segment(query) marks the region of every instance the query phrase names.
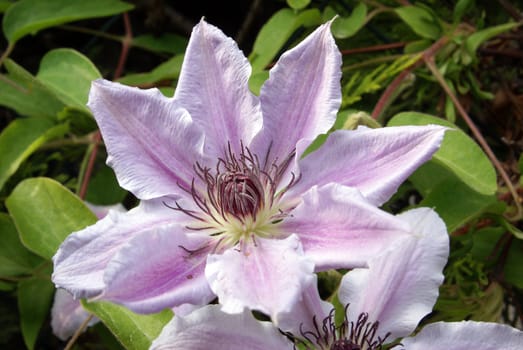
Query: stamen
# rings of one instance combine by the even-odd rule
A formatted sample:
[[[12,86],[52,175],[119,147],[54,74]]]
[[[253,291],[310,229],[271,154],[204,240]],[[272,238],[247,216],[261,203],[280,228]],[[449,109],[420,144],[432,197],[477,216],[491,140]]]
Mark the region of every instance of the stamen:
[[[345,314],[343,322],[338,327],[335,323],[335,310],[333,309],[323,321],[320,329],[315,316],[313,318],[313,330],[303,330],[303,324],[300,325],[300,338],[293,337],[295,349],[318,350],[318,349],[327,350],[382,350],[386,339],[390,336],[390,332],[382,338],[378,336],[375,340],[379,325],[378,321],[370,323],[368,313],[363,313],[359,315],[357,321],[349,321],[347,315],[348,305],[344,308]],[[388,345],[387,349],[391,349],[401,344]]]

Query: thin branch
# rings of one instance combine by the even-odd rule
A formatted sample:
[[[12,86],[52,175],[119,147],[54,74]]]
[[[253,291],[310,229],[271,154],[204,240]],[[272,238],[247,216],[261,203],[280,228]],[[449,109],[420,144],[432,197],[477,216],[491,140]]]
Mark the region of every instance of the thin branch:
[[[79,336],[82,334],[83,330],[87,327],[89,323],[92,319],[94,315],[90,314],[78,328],[75,332],[74,334],[68,342],[64,350],[71,350]]]
[[[404,42],[394,42],[396,43],[392,43],[376,45],[367,47],[357,48],[351,49],[341,50],[342,55],[347,55],[372,52],[378,51],[382,51],[392,49],[402,48],[408,43]]]
[[[1,57],[0,55],[0,66],[2,65],[4,61],[10,54],[13,50],[15,45],[10,43],[7,47],[5,51],[3,53]]]
[[[254,0],[251,5],[248,11],[247,15],[240,28],[236,36],[235,41],[241,46],[247,35],[258,12],[261,7],[262,0]]]
[[[441,74],[435,65],[433,57],[426,57],[424,62],[446,93],[449,96],[459,113],[470,129],[472,133],[497,170],[499,174],[505,183],[514,200],[516,206],[517,212],[515,216],[515,220],[521,218],[523,214],[523,209],[521,205],[521,200],[508,175],[490,147],[479,130],[473,122],[453,92],[450,88]]]
[[[113,79],[115,80],[119,78],[122,74],[128,55],[131,44],[133,39],[131,26],[128,13],[124,13],[123,15],[125,30],[125,34],[124,38],[122,42],[122,47],[117,67],[116,67]]]
[[[381,96],[372,112],[371,116],[376,120],[381,115],[385,107],[389,105],[390,101],[395,95],[396,90],[399,88],[404,79],[406,79],[412,71],[423,63],[425,58],[432,57],[443,47],[448,43],[449,39],[447,36],[443,36],[430,47],[424,51],[420,58],[409,67],[403,71],[394,79]]]

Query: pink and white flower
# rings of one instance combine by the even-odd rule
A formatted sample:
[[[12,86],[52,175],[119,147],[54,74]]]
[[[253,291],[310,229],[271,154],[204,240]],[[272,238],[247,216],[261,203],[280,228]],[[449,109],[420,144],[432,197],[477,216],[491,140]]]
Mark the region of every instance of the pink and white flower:
[[[302,158],[303,152],[315,138],[332,128],[341,100],[341,57],[330,31],[330,23],[324,24],[278,60],[258,98],[248,90],[250,65],[235,43],[218,29],[202,20],[193,31],[174,98],[166,98],[156,89],[142,90],[103,80],[93,81],[88,104],[101,130],[108,152],[108,164],[112,166],[121,185],[142,200],[138,207],[126,213],[112,213],[94,225],[69,236],[54,257],[53,282],[78,297],[104,299],[125,305],[136,312],[147,313],[182,305],[204,305],[217,296],[225,312],[241,312],[246,307],[274,316],[286,310],[315,277],[314,272],[335,268],[365,267],[368,260],[400,237],[412,234],[409,225],[378,208],[418,166],[430,158],[440,145],[445,129],[440,126],[383,128],[333,132],[321,148]]]

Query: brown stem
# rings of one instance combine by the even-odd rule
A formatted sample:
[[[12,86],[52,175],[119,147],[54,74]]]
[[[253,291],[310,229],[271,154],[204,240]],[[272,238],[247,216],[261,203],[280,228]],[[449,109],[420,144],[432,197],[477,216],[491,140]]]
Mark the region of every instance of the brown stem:
[[[132,41],[132,31],[128,13],[124,13],[123,15],[125,30],[125,35],[122,42],[122,47],[117,67],[116,67],[113,79],[116,80],[121,76],[128,56],[129,51]]]
[[[10,43],[7,47],[6,49],[0,57],[0,66],[2,65],[4,61],[10,54],[14,48],[14,45]]]
[[[246,38],[250,28],[252,26],[253,22],[261,7],[262,0],[254,0],[251,5],[249,9],[245,19],[242,24],[236,36],[236,41],[240,46]]]
[[[98,151],[98,146],[101,141],[101,135],[99,130],[94,134],[92,143],[93,143],[91,152],[84,175],[82,181],[80,189],[78,195],[81,199],[85,198],[89,182],[91,177],[95,162]]]
[[[505,171],[501,163],[497,158],[479,130],[473,122],[455,95],[452,91],[435,65],[433,57],[425,57],[425,63],[434,76],[451,100],[461,116],[482,148],[498,171],[500,175],[512,196],[517,209],[517,212],[515,218],[522,218],[523,210],[521,206],[521,200],[508,175]]]
[[[405,78],[416,68],[422,64],[425,59],[429,57],[433,57],[442,47],[446,45],[449,40],[448,36],[443,36],[430,47],[423,52],[419,59],[414,62],[411,66],[407,68],[403,71],[391,82],[378,101],[371,115],[376,120],[381,114],[385,108],[390,102],[390,99],[394,96],[396,91],[399,87]]]
[[[68,342],[64,350],[68,350],[72,349],[73,346],[76,341],[88,324],[92,319],[93,318],[93,314],[90,314],[78,328],[75,332],[74,334]]]
[[[349,55],[354,54],[371,52],[380,51],[391,49],[395,49],[404,47],[407,43],[403,42],[398,42],[394,43],[384,44],[360,48],[341,50],[342,55]]]

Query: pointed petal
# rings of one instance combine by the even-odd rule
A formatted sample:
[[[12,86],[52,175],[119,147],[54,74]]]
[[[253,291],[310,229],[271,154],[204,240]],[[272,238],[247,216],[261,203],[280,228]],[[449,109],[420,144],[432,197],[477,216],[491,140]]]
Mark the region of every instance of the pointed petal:
[[[57,289],[55,294],[54,301],[51,311],[51,326],[54,334],[60,339],[64,341],[73,335],[87,318],[89,317],[89,313],[84,310],[79,300],[74,300],[71,294],[63,289]],[[91,326],[100,321],[94,316],[89,322],[87,326]]]
[[[222,157],[230,140],[233,152],[239,154],[240,141],[249,146],[252,139],[261,127],[262,121],[258,99],[250,91],[248,85],[251,69],[248,61],[232,39],[227,37],[217,28],[202,20],[194,28],[186,52],[182,69],[175,93],[175,100],[182,106],[187,109],[196,122],[205,130],[206,137],[205,144],[205,153],[213,158]]]
[[[260,98],[264,120],[263,129],[255,140],[254,150],[259,155],[265,155],[270,144],[270,154],[269,165],[277,159],[282,160],[294,150],[298,141],[305,138],[311,141],[320,134],[325,133],[333,126],[341,101],[341,89],[340,85],[341,73],[341,55],[330,32],[330,22],[321,26],[294,48],[284,53],[270,72],[270,76],[261,89]]]
[[[435,212],[427,208],[419,208],[404,213],[398,216],[411,225],[414,236],[401,239],[376,259],[370,260],[368,269],[356,269],[349,272],[343,277],[338,294],[339,299],[344,305],[349,304],[349,316],[354,322],[360,314],[364,312],[368,313],[370,322],[379,321],[378,336],[384,337],[387,332],[391,332],[389,340],[406,336],[412,333],[421,319],[430,312],[438,296],[438,289],[444,278],[442,272],[447,261],[449,250],[449,240],[445,225]]]
[[[279,312],[287,309],[300,294],[303,286],[310,284],[313,274],[313,264],[303,256],[301,246],[298,239],[294,234],[283,240],[255,238],[255,243],[242,244],[241,249],[229,249],[220,255],[209,255],[205,272],[211,288],[218,297],[224,311],[231,313],[240,312],[245,307],[258,310],[272,316]]]
[[[282,231],[296,233],[299,237],[306,255],[314,261],[316,271],[322,271],[333,268],[350,268],[367,266],[367,260],[384,250],[397,238],[408,235],[410,228],[408,224],[392,215],[368,203],[366,199],[355,189],[335,184],[330,184],[319,188],[313,187],[304,195],[302,201],[281,224]]]
[[[468,350],[472,349],[491,350],[518,350],[522,349],[523,343],[523,332],[519,330],[506,325],[492,323],[468,321],[460,322],[439,322],[427,325],[414,337],[402,339],[403,348],[409,350],[439,350],[443,349],[456,350]]]
[[[107,264],[124,244],[135,236],[154,227],[168,226],[177,221],[176,212],[166,207],[162,202],[143,201],[139,206],[126,213],[111,211],[106,217],[95,224],[70,235],[62,244],[53,258],[54,268],[52,279],[56,286],[68,290],[76,299],[93,297],[102,292],[104,288],[103,275]]]
[[[273,321],[281,330],[292,333],[294,335],[299,338],[302,332],[314,331],[315,327],[314,322],[321,324],[324,319],[329,316],[330,312],[334,309],[333,305],[321,299],[318,290],[317,281],[317,277],[316,274],[309,285],[305,287],[300,297],[295,299],[293,303],[288,310],[279,313],[274,316]]]
[[[120,185],[142,199],[149,199],[181,192],[178,183],[189,189],[194,175],[193,166],[196,161],[201,161],[201,157],[204,139],[202,130],[195,126],[187,111],[178,107],[172,100],[165,97],[157,89],[143,90],[99,79],[92,83],[88,104],[100,128],[108,153],[107,163],[114,169]]]
[[[165,308],[169,308],[187,303],[202,305],[214,297],[205,278],[204,271],[207,255],[212,248],[209,237],[205,235],[184,234],[182,227],[173,225],[155,228],[139,235],[123,246],[107,266],[104,278],[106,289],[100,297],[123,305],[138,313],[151,313],[158,312]]]
[[[207,305],[184,317],[175,316],[164,328],[159,336],[152,344],[150,350],[206,350],[210,349],[217,350],[243,350],[247,349],[258,350],[274,349],[279,350],[293,349],[292,342],[282,335],[271,323],[258,321],[246,310],[239,314],[228,314],[221,311],[219,305]]]
[[[332,133],[320,148],[299,161],[301,180],[289,190],[288,196],[298,196],[314,185],[320,186],[332,182],[358,188],[366,198],[376,205],[381,205],[393,195],[401,183],[416,169],[423,163],[431,158],[439,147],[446,129],[440,126],[407,126],[403,127],[388,127],[379,129],[359,128],[353,131],[342,130]]]

